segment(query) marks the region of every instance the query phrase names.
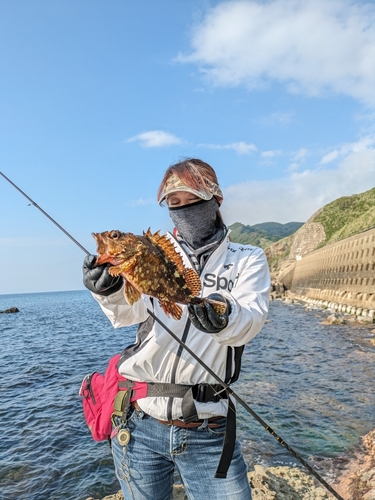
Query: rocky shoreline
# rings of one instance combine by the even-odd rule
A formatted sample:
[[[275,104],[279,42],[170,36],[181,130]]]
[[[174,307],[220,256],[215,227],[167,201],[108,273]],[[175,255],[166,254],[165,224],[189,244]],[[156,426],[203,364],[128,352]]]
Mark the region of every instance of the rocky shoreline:
[[[354,455],[338,478],[337,485],[333,485],[337,492],[346,500],[375,500],[375,429],[363,437],[361,443],[355,451]]]
[[[266,467],[255,465],[254,470],[249,472],[248,476],[252,491],[252,500],[328,500],[334,498],[329,492],[308,474],[296,467]],[[361,444],[356,451],[353,459],[349,461],[345,469],[331,486],[345,500],[375,500],[375,429],[363,437]],[[182,485],[175,485],[173,491],[173,500],[188,500]],[[122,492],[120,491],[112,495],[106,496],[101,500],[123,500]],[[89,496],[86,500],[100,500]]]
[[[339,302],[331,302],[326,300],[314,299],[304,296],[296,294],[285,288],[283,284],[276,281],[273,281],[271,285],[270,300],[282,300],[287,304],[297,303],[306,304],[305,311],[318,310],[329,312],[323,324],[347,324],[371,326],[375,323],[375,309],[365,309],[352,306],[348,306]]]

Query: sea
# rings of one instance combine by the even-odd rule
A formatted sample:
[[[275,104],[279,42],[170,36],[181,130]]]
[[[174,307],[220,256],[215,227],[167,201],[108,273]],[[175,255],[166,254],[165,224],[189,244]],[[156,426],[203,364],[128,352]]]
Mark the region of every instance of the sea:
[[[136,327],[114,329],[88,291],[74,291],[70,292],[0,295],[0,311],[16,306],[20,313],[0,314],[0,500],[83,500],[89,497],[100,498],[119,490],[119,485],[115,476],[109,443],[94,442],[84,420],[79,392],[81,381],[85,375],[94,371],[104,371],[109,359],[125,346],[134,342]],[[375,427],[375,336],[370,327],[345,325],[323,325],[324,312],[318,310],[307,312],[302,304],[288,304],[278,300],[271,302],[268,319],[262,331],[244,348],[242,376],[232,387],[257,415],[329,482],[333,483],[362,437]],[[299,466],[298,460],[284,447],[252,416],[238,404],[238,435],[250,470],[255,464]]]

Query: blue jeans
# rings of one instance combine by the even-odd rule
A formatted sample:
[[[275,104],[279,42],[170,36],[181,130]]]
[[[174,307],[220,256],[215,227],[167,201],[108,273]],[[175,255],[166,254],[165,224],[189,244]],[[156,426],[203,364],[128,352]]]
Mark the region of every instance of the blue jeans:
[[[116,471],[125,500],[172,500],[173,476],[175,467],[179,473],[189,500],[251,500],[251,493],[247,475],[247,468],[240,449],[240,444],[236,442],[234,454],[226,479],[214,477],[222,449],[225,429],[225,418],[218,420],[220,427],[212,429],[183,428],[163,425],[153,418],[131,407],[126,426],[131,435],[129,443],[123,448],[114,435],[112,442],[112,450]]]

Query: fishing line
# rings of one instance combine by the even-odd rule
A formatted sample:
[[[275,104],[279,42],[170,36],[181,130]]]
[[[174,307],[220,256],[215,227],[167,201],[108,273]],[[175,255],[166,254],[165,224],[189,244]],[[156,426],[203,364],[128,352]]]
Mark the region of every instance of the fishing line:
[[[163,327],[167,333],[191,355],[224,389],[227,393],[227,394],[231,396],[259,423],[283,446],[325,487],[333,496],[339,500],[344,500],[307,462],[277,434],[241,397],[237,395],[225,381],[221,380],[219,376],[207,365],[174,333],[149,309],[147,307],[147,311],[153,319]],[[62,231],[89,256],[91,254],[58,223],[51,217],[28,196],[15,184],[1,172],[0,173],[3,177],[24,196]]]
[[[0,175],[4,177],[8,182],[24,196],[29,200],[31,204],[39,210],[51,221],[67,236],[77,245],[88,255],[90,255],[90,252],[86,249],[70,234],[59,224],[48,214],[38,205],[25,193],[14,183],[6,176],[0,171]]]
[[[247,429],[248,432],[250,432],[251,436],[247,441],[251,450],[253,454],[253,450],[257,450],[256,446],[260,446],[264,449],[262,450],[268,451],[269,455],[273,456],[276,461],[280,461],[279,457],[271,447],[270,443],[266,442],[261,436],[258,428],[254,428],[256,429]],[[267,463],[267,459],[264,459],[264,462]],[[233,410],[231,409],[231,411],[235,411]],[[245,415],[246,417],[246,412]],[[262,436],[264,435],[263,433]]]

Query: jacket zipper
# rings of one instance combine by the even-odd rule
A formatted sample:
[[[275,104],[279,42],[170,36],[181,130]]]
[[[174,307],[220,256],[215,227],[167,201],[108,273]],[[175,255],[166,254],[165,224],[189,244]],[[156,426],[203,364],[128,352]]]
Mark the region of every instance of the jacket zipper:
[[[172,368],[171,383],[176,383],[176,375],[178,366],[180,362],[181,356],[184,349],[180,344],[179,347],[174,364]],[[174,398],[170,397],[167,404],[167,420],[172,420],[173,402]],[[188,318],[181,338],[182,342],[186,343],[187,338],[191,323],[190,319]],[[206,262],[200,273],[200,277],[201,276],[209,261],[214,254],[218,251],[222,244],[227,241],[227,234],[219,245],[209,257]],[[178,246],[187,258],[191,264],[193,269],[195,269],[194,265],[189,256],[177,240],[174,235],[170,233],[173,238],[176,242]]]

